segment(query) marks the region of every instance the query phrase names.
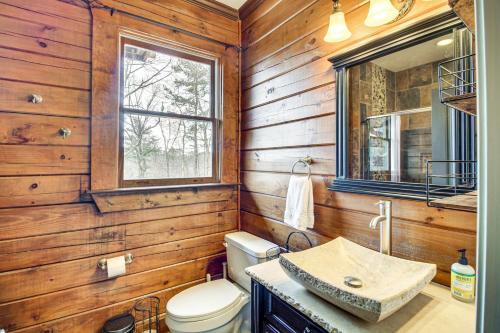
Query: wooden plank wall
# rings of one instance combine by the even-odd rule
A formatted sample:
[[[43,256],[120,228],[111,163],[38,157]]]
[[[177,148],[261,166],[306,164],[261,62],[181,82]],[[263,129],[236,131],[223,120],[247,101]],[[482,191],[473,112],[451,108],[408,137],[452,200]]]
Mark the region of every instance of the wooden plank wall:
[[[106,319],[131,308],[135,300],[145,295],[156,295],[162,299],[162,312],[167,299],[176,293],[203,280],[207,271],[218,272],[225,251],[222,245],[224,234],[238,229],[238,190],[228,186],[209,190],[210,195],[182,193],[183,201],[176,205],[142,210],[132,206],[128,210],[101,214],[83,193],[89,186],[91,51],[91,19],[88,9],[78,0],[0,0],[0,298],[0,327],[11,332],[53,333],[98,332]],[[154,4],[138,0],[117,0],[116,3],[155,15],[156,11],[184,30],[200,33],[221,41],[238,44],[238,22],[215,14],[182,0]],[[114,279],[107,279],[106,273],[96,268],[98,258],[118,256],[129,252],[135,255],[134,263],[127,267],[127,275]],[[237,152],[237,105],[224,111],[232,113],[234,134],[223,143]],[[64,140],[56,134],[61,127],[69,127],[73,134]],[[41,104],[29,103],[28,98],[33,92],[44,97]],[[237,170],[227,182],[237,183]],[[233,96],[240,95],[237,85],[233,84]]]
[[[334,54],[343,52],[430,16],[449,10],[446,0],[426,2],[418,0],[410,14],[398,23],[377,28],[367,28],[362,24],[368,10],[368,1],[354,0],[342,0],[348,26],[354,35],[349,40],[336,44],[328,44],[323,41],[332,7],[331,0],[263,0],[254,10],[242,13],[242,143],[241,166],[242,170],[241,221],[243,229],[279,243],[283,242],[290,229],[282,224],[290,168],[294,161],[308,155],[315,159],[312,167],[315,195],[316,226],[310,234],[317,244],[341,236],[374,249],[378,249],[378,231],[368,229],[369,220],[379,212],[375,204],[382,197],[329,192],[326,188],[335,176],[335,82],[334,73],[327,59]],[[476,215],[472,213],[429,208],[422,202],[392,199],[394,206],[393,255],[405,258],[436,263],[439,271],[436,281],[449,285],[449,268],[457,257],[456,249],[466,248],[472,260],[475,256]]]

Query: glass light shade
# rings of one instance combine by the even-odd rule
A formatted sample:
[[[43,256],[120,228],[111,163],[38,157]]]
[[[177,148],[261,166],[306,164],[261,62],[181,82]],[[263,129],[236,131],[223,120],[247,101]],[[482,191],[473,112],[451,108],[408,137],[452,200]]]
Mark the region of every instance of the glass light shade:
[[[374,27],[383,25],[392,21],[399,15],[399,12],[394,6],[391,2],[391,0],[370,0],[370,4],[368,16],[365,20],[364,24],[370,27]]]
[[[330,15],[330,21],[327,33],[324,38],[324,41],[329,43],[338,42],[348,39],[352,34],[347,27],[345,20],[345,14],[341,11],[336,11]]]

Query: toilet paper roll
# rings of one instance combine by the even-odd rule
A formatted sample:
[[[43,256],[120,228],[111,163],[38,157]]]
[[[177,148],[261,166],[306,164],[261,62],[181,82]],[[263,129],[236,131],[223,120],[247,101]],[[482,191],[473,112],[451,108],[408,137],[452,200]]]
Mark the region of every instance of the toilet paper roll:
[[[123,256],[118,256],[120,257],[116,257],[108,259],[107,260],[107,268],[108,278],[110,278],[125,274],[126,270],[125,257]]]

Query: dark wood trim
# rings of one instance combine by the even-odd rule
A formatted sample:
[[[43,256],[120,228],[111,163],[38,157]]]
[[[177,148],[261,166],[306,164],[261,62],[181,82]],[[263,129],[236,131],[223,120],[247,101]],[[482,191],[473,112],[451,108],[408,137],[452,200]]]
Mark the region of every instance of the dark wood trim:
[[[360,47],[332,57],[328,59],[333,65],[334,69],[345,67],[350,67],[366,61],[392,53],[421,43],[437,37],[446,30],[464,26],[463,22],[451,11],[449,11],[413,25],[410,27],[369,43]]]
[[[340,110],[336,112],[336,174],[337,178],[346,178],[348,171],[348,133],[349,124],[347,112],[347,97],[348,77],[346,68],[343,68],[336,71],[336,110]]]
[[[239,12],[239,16],[241,20],[245,19],[249,15],[265,0],[248,0],[240,7]]]
[[[264,303],[263,296],[264,298],[264,289],[259,283],[252,279],[251,286],[252,286],[251,299],[251,333],[257,333],[262,331],[263,315],[262,311]]]
[[[229,6],[214,0],[185,0],[188,2],[198,6],[222,16],[226,17],[232,20],[237,21],[239,18],[239,14],[238,9]]]

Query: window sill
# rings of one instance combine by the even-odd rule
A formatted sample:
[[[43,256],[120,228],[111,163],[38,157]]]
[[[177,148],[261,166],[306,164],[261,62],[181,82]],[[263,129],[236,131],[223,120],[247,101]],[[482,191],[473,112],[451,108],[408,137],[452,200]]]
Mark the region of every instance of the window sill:
[[[238,183],[206,183],[202,184],[193,184],[179,185],[157,186],[135,187],[127,187],[110,190],[95,191],[91,191],[87,192],[92,196],[97,195],[125,195],[133,193],[146,193],[165,192],[195,188],[203,188],[226,187],[231,187],[238,186]]]
[[[199,203],[222,202],[233,200],[236,196],[238,183],[212,183],[210,184],[197,184],[165,186],[144,187],[122,188],[111,190],[88,192],[101,213],[109,213],[114,212],[145,209],[167,207]]]

